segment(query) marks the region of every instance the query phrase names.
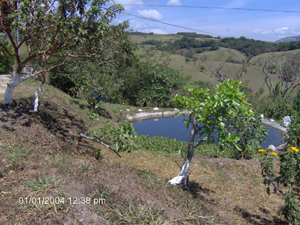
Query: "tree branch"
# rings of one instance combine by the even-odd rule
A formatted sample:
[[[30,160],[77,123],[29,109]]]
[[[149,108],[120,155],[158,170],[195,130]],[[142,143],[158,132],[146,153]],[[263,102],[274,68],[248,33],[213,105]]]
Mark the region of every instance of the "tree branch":
[[[90,140],[92,140],[99,143],[104,146],[108,148],[120,157],[122,161],[126,164],[126,165],[130,170],[130,167],[128,165],[119,153],[114,149],[104,143],[99,140],[92,137],[85,136],[84,134],[80,134],[80,136]]]

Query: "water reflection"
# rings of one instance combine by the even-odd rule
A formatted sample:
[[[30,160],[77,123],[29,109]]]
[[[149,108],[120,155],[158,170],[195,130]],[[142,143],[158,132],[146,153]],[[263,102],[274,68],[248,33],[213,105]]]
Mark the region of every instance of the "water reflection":
[[[151,137],[157,136],[168,137],[172,139],[176,138],[177,141],[183,141],[188,142],[190,135],[190,128],[186,130],[185,122],[184,124],[183,119],[188,119],[188,117],[182,117],[172,117],[155,119],[151,119],[140,121],[134,123],[134,127],[136,128],[139,135],[148,135]],[[261,143],[262,148],[266,148],[270,145],[274,145],[276,147],[284,143],[283,142],[282,134],[280,131],[268,126],[266,126],[269,130],[269,134],[267,138],[265,143]],[[194,141],[199,141],[201,137],[196,137]]]

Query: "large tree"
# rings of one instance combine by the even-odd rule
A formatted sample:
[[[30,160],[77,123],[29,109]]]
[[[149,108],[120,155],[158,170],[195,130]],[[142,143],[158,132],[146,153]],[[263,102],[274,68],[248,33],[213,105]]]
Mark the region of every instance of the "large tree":
[[[124,9],[119,5],[106,6],[107,0],[41,0],[29,1],[0,0],[1,13],[0,20],[0,29],[6,33],[9,42],[13,49],[11,50],[1,43],[0,45],[7,53],[15,58],[15,68],[7,62],[12,74],[12,80],[7,85],[3,104],[11,104],[13,97],[13,92],[14,88],[27,79],[36,75],[41,76],[42,83],[41,88],[37,91],[35,96],[34,111],[37,111],[38,103],[38,96],[43,86],[45,80],[44,77],[46,72],[75,58],[96,58],[104,64],[108,64],[119,54],[127,50],[115,46],[127,40],[127,35],[125,31],[128,26],[128,22],[123,22],[116,25],[111,24],[114,17]],[[23,69],[27,64],[35,68],[34,72],[26,76],[21,75]],[[1,57],[5,60],[4,53],[0,52]],[[33,62],[38,62],[38,65],[34,65]],[[51,60],[51,66],[48,65]]]

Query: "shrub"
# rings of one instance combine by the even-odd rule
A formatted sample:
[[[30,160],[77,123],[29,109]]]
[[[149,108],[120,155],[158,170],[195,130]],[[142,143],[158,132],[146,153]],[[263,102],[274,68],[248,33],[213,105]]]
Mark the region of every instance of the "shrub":
[[[76,86],[74,82],[65,74],[59,73],[52,73],[49,77],[49,81],[51,85],[55,87],[72,96],[76,96],[76,91],[74,90]]]

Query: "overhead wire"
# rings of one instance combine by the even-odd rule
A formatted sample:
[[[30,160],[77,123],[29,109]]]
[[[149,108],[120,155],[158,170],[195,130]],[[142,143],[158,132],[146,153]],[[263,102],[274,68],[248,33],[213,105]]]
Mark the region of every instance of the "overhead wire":
[[[205,31],[197,29],[187,27],[178,25],[165,22],[149,18],[141,16],[128,13],[123,12],[120,14],[124,14],[137,17],[153,21],[164,24],[176,27],[185,29],[190,30],[196,31],[204,33],[209,34],[216,36],[220,36],[223,37],[223,36],[218,34],[212,33]]]
[[[237,10],[254,11],[258,11],[271,12],[275,12],[292,13],[300,13],[300,11],[290,10],[269,9],[264,9],[246,8],[226,7],[222,7],[204,6],[191,6],[183,5],[179,6],[173,5],[163,5],[147,4],[141,5],[143,4],[121,4],[124,6],[135,6],[152,7],[170,7],[187,8],[197,8],[210,9],[214,9],[231,10]]]
[[[212,9],[232,10],[239,10],[254,11],[273,12],[292,13],[300,13],[300,11],[288,10],[267,9],[263,9],[245,8],[225,7],[202,6],[196,6],[182,5],[178,6],[174,5],[164,5],[146,4],[122,4],[122,6],[140,6],[145,7],[143,6],[150,7],[169,7],[188,8],[193,8]],[[201,32],[203,33],[222,37],[222,35],[216,34],[209,32],[193,28],[178,25],[165,22],[145,17],[125,12],[122,12],[122,14],[128,15],[148,20],[167,25],[180,28]]]

